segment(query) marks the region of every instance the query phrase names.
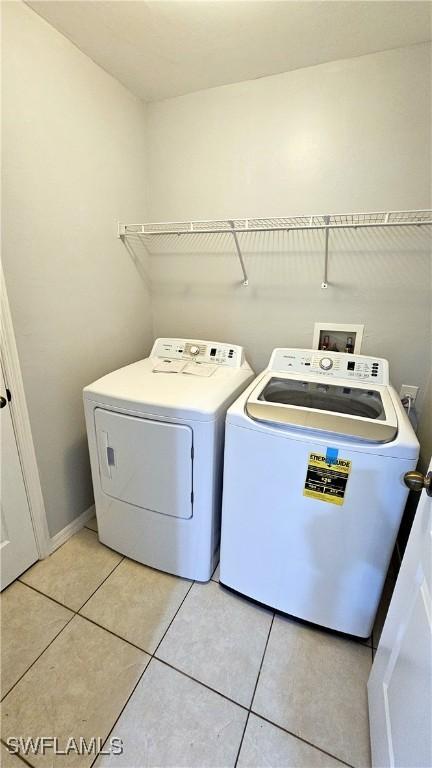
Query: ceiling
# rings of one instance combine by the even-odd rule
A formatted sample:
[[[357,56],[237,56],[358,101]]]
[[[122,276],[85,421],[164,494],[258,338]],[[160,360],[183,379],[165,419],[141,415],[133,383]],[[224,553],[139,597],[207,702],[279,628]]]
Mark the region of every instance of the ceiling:
[[[330,61],[423,42],[431,38],[431,6],[429,2],[378,0],[318,1],[309,0],[140,0],[28,0],[27,4],[74,43],[86,54],[144,101],[156,101],[211,87],[257,78]]]

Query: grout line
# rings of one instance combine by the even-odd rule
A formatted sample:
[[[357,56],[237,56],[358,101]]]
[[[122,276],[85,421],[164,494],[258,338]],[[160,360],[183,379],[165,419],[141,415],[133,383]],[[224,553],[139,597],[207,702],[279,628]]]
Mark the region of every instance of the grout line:
[[[39,589],[19,579],[17,581],[21,584],[37,593],[42,596],[53,602],[57,605],[75,614],[76,611],[58,600],[43,592]]]
[[[276,614],[274,611],[270,626],[262,657],[257,677],[249,709],[250,712],[252,709],[253,703],[258,685],[259,680],[265,657],[270,637],[271,632],[275,618]]]
[[[332,753],[325,750],[313,743],[295,733],[280,725],[270,720],[264,716],[254,711],[251,711],[251,714],[269,724],[275,727],[281,731],[306,744],[311,747],[342,764],[350,768],[356,768],[352,764],[348,763],[341,758],[336,756]]]
[[[153,656],[154,661],[161,663],[166,666],[210,691],[216,694],[231,703],[247,712],[250,712],[247,706],[242,704],[217,690],[205,683],[171,664],[159,657]]]
[[[45,652],[70,623],[74,619],[76,614],[74,612],[66,623],[60,630],[52,639],[48,644],[43,650],[29,666],[25,671],[16,681],[2,698],[1,701],[4,701],[7,696],[11,693],[18,684],[36,663]]]
[[[75,617],[75,616],[80,615],[79,612],[95,593],[109,577],[125,558],[123,556],[122,558],[99,585],[81,607],[77,610],[73,609],[29,584],[19,579],[17,579],[20,583],[39,594],[72,613],[72,615],[60,630],[45,647],[41,653],[36,658],[27,668],[6,693],[1,697],[1,701],[3,701],[34,665],[51,645],[58,637]],[[85,618],[82,615],[81,618]]]
[[[49,596],[32,586],[21,582],[24,585],[63,608],[67,610],[73,614],[56,636],[50,642],[37,658],[27,669],[21,677],[23,677],[31,667],[51,644],[59,635],[71,620],[77,616],[85,620],[103,630],[141,652],[152,658],[166,634],[186,597],[195,582],[191,583],[178,608],[158,644],[153,652],[147,649],[137,645],[130,640],[103,625],[86,615],[81,613],[81,611],[102,585],[107,580],[126,557],[123,558],[113,569],[81,607],[77,610],[72,609],[64,604]],[[4,699],[11,690],[15,687],[16,682],[3,697]],[[174,667],[177,672],[183,672]],[[163,661],[161,658],[156,660]]]
[[[348,763],[323,749],[317,745],[303,738],[252,710],[253,704],[261,673],[270,638],[271,632],[276,615],[276,611],[273,615],[259,669],[245,725],[238,751],[234,768],[236,768],[239,758],[249,720],[251,714],[267,722],[271,725],[299,740],[305,743],[313,748],[345,765],[349,768],[355,768]]]
[[[243,709],[250,710],[247,706],[242,704],[226,695],[214,688],[173,665],[162,658],[156,655],[157,651],[188,594],[195,582],[192,582],[187,592],[181,602],[168,626],[153,652],[134,643],[123,636],[118,634],[104,625],[86,615],[81,613],[82,608],[76,611],[53,599],[33,587],[29,587],[38,593],[73,613],[73,615],[67,623],[77,616],[99,628],[143,653],[161,663],[167,666],[204,687]]]
[[[77,613],[74,615],[80,618],[103,630],[111,635],[116,638],[119,639],[134,648],[145,654],[151,658],[152,656],[151,652],[142,648],[131,641],[118,634],[85,615],[86,614]]]
[[[106,737],[104,742],[101,747],[101,751],[110,737],[113,731],[134,693],[144,676],[146,671],[150,666],[152,659],[155,658],[154,654],[155,654],[171,626],[179,611],[190,592],[195,582],[196,581],[192,581],[189,588],[183,598],[164,633],[155,650],[152,654],[146,654],[150,656],[149,661],[126,700]],[[90,768],[93,768],[94,765],[99,756],[100,751],[95,757],[91,764]]]
[[[189,587],[162,636],[153,653],[149,653],[123,637],[116,634],[110,630],[85,616],[80,612],[94,595],[126,558],[124,555],[81,606],[78,610],[73,609],[48,595],[36,588],[22,581],[20,577],[17,580],[25,586],[72,613],[72,615],[66,623],[18,679],[4,695],[1,700],[6,698],[46,651],[69,624],[77,616],[100,628],[138,650],[148,656],[149,660],[146,665],[136,684],[129,695],[107,736],[102,746],[104,746],[133,694],[150,664],[150,663],[177,615],[193,586],[195,581],[191,582]],[[32,768],[34,767],[19,755],[20,759]],[[100,753],[98,753],[92,763],[92,767]]]
[[[9,754],[12,755],[12,759],[17,758],[19,762],[23,762],[23,763],[31,768],[35,767],[25,758],[20,754],[17,752],[18,753],[13,753],[9,752],[9,750],[5,740],[1,737],[0,741],[5,747]]]
[[[76,612],[78,614],[85,606],[102,586],[107,580],[114,572],[123,562],[127,558],[123,555],[120,560],[100,583],[97,587],[85,601]]]
[[[176,667],[162,658],[157,656],[156,653],[176,615],[190,590],[194,581],[189,588],[171,621],[153,652],[147,649],[141,647],[91,618],[81,613],[72,611],[73,615],[67,623],[77,616],[99,628],[125,643],[145,654],[149,657],[149,663],[152,658],[186,677],[191,680],[199,684],[237,706],[249,712],[248,707],[233,699],[195,677]],[[56,601],[58,605],[64,606]]]
[[[243,731],[239,745],[234,765],[234,768],[236,768],[240,755],[243,744],[244,739],[250,716],[252,706],[257,688],[259,679],[268,645],[270,636],[274,621],[275,617],[275,611],[273,613],[264,648],[255,684],[250,702],[246,719]]]
[[[157,645],[152,655],[152,656],[156,656],[155,655],[176,617],[192,588],[196,582],[193,580],[190,586],[183,598],[167,628],[163,634],[161,639]]]
[[[130,693],[127,697],[119,713],[107,735],[103,743],[99,752],[95,756],[90,766],[92,768],[95,763],[99,758],[100,754],[111,735],[116,725],[123,713],[135,691],[143,678],[150,664],[152,657],[150,657],[142,673],[139,677],[136,683],[133,687]]]
[[[273,616],[266,643],[259,670],[252,698],[246,723],[234,768],[236,768],[244,738],[248,722],[251,714],[258,717],[272,725],[278,728],[282,731],[296,738],[323,753],[335,759],[345,765],[349,766],[349,768],[354,768],[354,767],[329,752],[328,752],[315,744],[301,737],[276,723],[257,713],[252,709],[265,657],[267,650],[271,632],[276,615],[276,611]]]
[[[73,615],[69,621],[77,616],[99,628],[143,653],[149,657],[149,663],[152,658],[197,683],[230,702],[248,711],[248,707],[231,698],[205,683],[171,664],[160,657],[155,655],[172,622],[181,606],[181,603],[173,618],[153,652],[137,645],[130,640],[99,623],[93,619],[79,612],[72,611]],[[183,603],[193,585],[192,583],[182,601]],[[58,605],[64,606],[56,601]],[[44,595],[36,590],[37,593]]]
[[[95,764],[112,733],[117,723],[121,717],[129,702],[138,686],[141,682],[146,672],[149,667],[153,657],[149,654],[146,655],[150,658],[149,659],[143,671],[139,677],[136,683],[133,687],[130,693],[127,697],[107,735],[99,751],[95,756],[90,766],[90,768]]]
[[[28,668],[2,698],[2,700],[9,694],[72,620],[77,616],[89,622],[145,654],[150,658],[147,664],[120,711],[101,748],[102,750],[106,743],[153,659],[193,681],[247,712],[247,716],[234,766],[236,768],[245,736],[250,714],[255,716],[346,766],[355,768],[338,757],[272,721],[252,709],[255,696],[276,613],[273,613],[250,705],[247,707],[174,666],[156,655],[159,648],[196,581],[192,581],[190,586],[179,605],[155,649],[152,653],[138,646],[104,626],[84,615],[80,612],[99,589],[126,558],[125,555],[116,565],[77,611],[72,609],[34,587],[23,582],[21,583],[62,607],[70,611],[73,615]],[[21,760],[32,768],[34,767],[18,754]],[[99,756],[99,752],[91,764],[92,768]],[[373,642],[371,643],[372,660],[374,656]]]
[[[244,740],[245,735],[251,713],[250,708],[247,712],[247,714],[243,730],[238,748],[234,764],[234,768],[238,767],[237,766],[240,755]]]
[[[123,556],[120,561],[116,564],[108,574],[98,586],[77,610],[65,604],[38,588],[26,582],[21,580],[21,576],[16,580],[33,590],[39,594],[49,599],[58,605],[74,613],[74,614],[78,614],[87,603],[94,595],[102,585],[112,574],[116,569],[126,558]]]

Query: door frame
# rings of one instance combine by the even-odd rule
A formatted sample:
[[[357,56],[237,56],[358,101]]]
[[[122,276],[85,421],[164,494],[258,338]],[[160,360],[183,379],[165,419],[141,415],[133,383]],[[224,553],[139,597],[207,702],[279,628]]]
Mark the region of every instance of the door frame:
[[[1,299],[0,303],[1,321],[1,360],[5,382],[12,394],[12,398],[9,404],[22,471],[39,558],[43,559],[50,554],[50,538],[36,457],[19,361],[12,320],[2,266],[0,272],[0,287]]]

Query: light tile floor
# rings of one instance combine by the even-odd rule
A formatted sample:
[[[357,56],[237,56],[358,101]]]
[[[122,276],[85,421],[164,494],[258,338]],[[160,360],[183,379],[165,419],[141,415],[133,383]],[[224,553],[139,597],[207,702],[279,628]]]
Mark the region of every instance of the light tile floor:
[[[119,555],[99,543],[94,520],[46,560],[38,563],[2,593],[2,765],[18,768],[24,765],[69,768],[153,768],[230,768],[332,768],[344,764],[360,768],[370,766],[366,684],[386,607],[385,601],[380,609],[372,641],[363,644],[281,617],[223,589],[218,583],[218,569],[208,584],[193,583],[147,568]],[[11,756],[4,747],[7,737],[57,736],[61,748],[69,737],[100,738],[106,752],[111,738],[123,739],[124,754],[53,756],[53,752]],[[384,593],[386,603],[391,592],[391,578]]]

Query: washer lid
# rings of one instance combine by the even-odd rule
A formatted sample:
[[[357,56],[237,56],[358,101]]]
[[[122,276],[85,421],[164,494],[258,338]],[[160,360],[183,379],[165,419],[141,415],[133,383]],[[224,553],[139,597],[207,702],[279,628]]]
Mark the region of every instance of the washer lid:
[[[386,386],[368,387],[334,380],[330,383],[308,379],[293,378],[283,374],[268,373],[251,393],[246,404],[246,412],[253,419],[281,425],[290,425],[318,431],[356,438],[376,443],[388,443],[396,437],[398,428],[397,416]]]

